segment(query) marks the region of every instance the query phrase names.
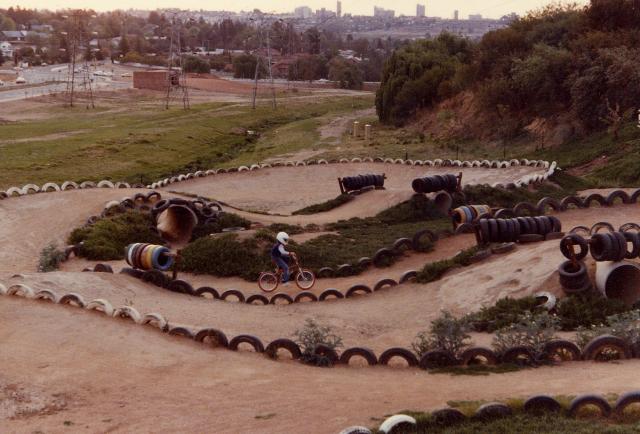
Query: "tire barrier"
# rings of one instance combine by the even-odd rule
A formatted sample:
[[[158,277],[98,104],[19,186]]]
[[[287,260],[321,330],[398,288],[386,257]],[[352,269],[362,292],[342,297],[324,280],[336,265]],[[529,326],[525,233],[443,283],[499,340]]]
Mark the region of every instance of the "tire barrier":
[[[460,190],[461,186],[459,177],[452,174],[447,174],[443,175],[428,176],[421,178],[417,178],[412,181],[412,187],[415,192],[420,194],[433,193],[444,191],[452,193]]]
[[[381,433],[386,434],[390,434],[398,430],[404,432],[408,429],[414,429],[417,425],[416,419],[412,417],[407,415],[400,414],[389,417],[382,423],[378,429]]]
[[[592,284],[589,277],[585,263],[580,261],[575,263],[569,260],[561,264],[558,269],[560,283],[565,293],[570,294],[577,294],[586,292],[592,288]]]
[[[455,226],[457,227],[463,224],[477,222],[481,216],[487,217],[492,215],[491,208],[487,205],[470,205],[458,207],[452,210],[452,219]]]
[[[540,216],[536,217],[522,217],[503,219],[480,219],[478,226],[478,239],[481,244],[496,243],[513,242],[517,241],[521,242],[542,241],[549,233],[561,232],[561,222],[554,216]]]
[[[145,270],[152,270],[167,271],[174,265],[174,259],[169,248],[163,246],[143,243],[135,243],[128,245],[125,249],[125,257],[127,264],[136,269]]]
[[[302,354],[299,346],[292,340],[285,338],[274,339],[266,347],[258,337],[246,334],[239,335],[231,339],[220,329],[206,327],[193,332],[189,327],[171,325],[163,315],[156,313],[148,313],[143,315],[133,306],[121,306],[115,309],[107,299],[95,299],[86,303],[81,295],[76,293],[69,293],[59,296],[49,289],[37,292],[43,296],[28,297],[38,300],[42,299],[62,305],[68,304],[87,311],[101,311],[106,317],[127,319],[138,325],[152,326],[162,332],[185,337],[214,347],[238,351],[240,344],[245,343],[253,347],[255,352],[263,353],[272,358],[276,358],[278,350],[286,349],[294,360],[300,359]],[[447,366],[468,366],[480,363],[489,365],[493,365],[499,362],[529,364],[533,358],[533,350],[529,347],[514,347],[506,350],[500,359],[491,349],[480,347],[472,347],[465,350],[459,358],[440,351],[433,351],[423,354],[420,358],[410,350],[400,347],[389,348],[377,357],[373,351],[365,347],[350,347],[340,354],[328,347],[323,346],[318,349],[318,353],[330,358],[337,364],[348,365],[353,357],[362,357],[369,366],[386,365],[394,358],[401,358],[411,367],[419,367],[423,369],[432,369]],[[550,358],[555,354],[560,361],[629,359],[635,356],[626,340],[610,335],[597,336],[586,344],[582,351],[572,342],[561,340],[550,341],[544,346],[543,357]],[[0,283],[0,295],[9,296],[23,296],[34,293],[34,289],[20,283],[7,288]],[[632,402],[640,402],[640,392],[635,392],[617,403],[622,410]]]
[[[382,188],[384,187],[385,176],[378,174],[365,174],[355,176],[339,178],[339,182],[342,188],[343,192],[357,191],[367,187]]]

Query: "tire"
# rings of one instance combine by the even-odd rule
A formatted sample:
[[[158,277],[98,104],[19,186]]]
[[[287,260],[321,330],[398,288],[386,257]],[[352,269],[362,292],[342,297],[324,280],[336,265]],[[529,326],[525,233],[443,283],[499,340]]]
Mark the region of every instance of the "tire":
[[[402,274],[402,275],[399,280],[399,284],[403,284],[411,281],[415,281],[417,277],[417,271],[413,270],[409,270]]]
[[[167,282],[167,278],[161,271],[157,270],[148,270],[143,272],[142,279],[145,282],[153,284],[157,286],[162,287],[166,286]]]
[[[245,300],[246,305],[247,304],[256,304],[253,302],[258,301],[263,305],[267,305],[271,302],[270,301],[267,297],[261,294],[254,294],[250,296]]]
[[[528,398],[524,403],[523,408],[525,413],[540,416],[546,413],[559,413],[562,409],[561,405],[558,401],[551,397],[546,395],[535,395]]]
[[[575,254],[575,258],[579,261],[583,260],[587,255],[589,251],[589,247],[587,241],[582,237],[576,234],[569,234],[562,239],[560,244],[560,248],[561,252],[567,259],[572,260],[571,251],[569,244],[577,245],[579,248],[579,252]]]
[[[475,414],[476,417],[482,420],[488,420],[502,418],[510,416],[512,413],[512,409],[505,404],[496,402],[490,402],[482,405],[478,408]]]
[[[318,302],[318,297],[313,293],[304,291],[297,294],[294,299],[294,303],[298,303],[305,299],[309,299],[312,302]]]
[[[458,363],[454,356],[450,353],[446,351],[436,350],[432,350],[434,351],[429,351],[422,355],[419,361],[419,367],[425,370],[443,368],[453,366],[458,364]]]
[[[615,200],[617,199],[621,199],[623,204],[629,204],[630,202],[630,198],[628,194],[624,191],[622,190],[615,190],[608,195],[606,199],[606,205],[609,206],[614,206],[615,204]]]
[[[113,312],[113,317],[118,318],[129,319],[133,321],[134,323],[139,324],[142,322],[142,317],[138,311],[134,308],[130,306],[121,306]]]
[[[585,360],[605,361],[610,359],[608,355],[604,352],[608,350],[614,351],[618,354],[618,359],[627,359],[632,357],[631,350],[626,342],[622,339],[618,337],[610,335],[603,335],[595,338],[585,345],[582,352],[582,358]]]
[[[194,335],[192,331],[188,328],[179,326],[174,326],[176,327],[171,327],[168,332],[169,335],[180,336],[186,337],[186,338],[190,339],[194,339]]]
[[[94,266],[94,272],[100,272],[109,273],[113,274],[113,270],[111,266],[107,264],[106,264],[99,263]]]
[[[432,231],[428,229],[417,231],[412,238],[412,247],[414,251],[423,251],[422,242],[423,238],[426,236],[428,237],[431,243],[435,243],[438,239],[438,236]]]
[[[520,216],[524,216],[528,215],[530,216],[534,216],[538,214],[538,207],[528,202],[520,202],[514,206],[513,211],[515,215]]]
[[[484,358],[487,365],[496,365],[498,362],[498,358],[494,351],[488,348],[482,347],[471,347],[464,351],[460,356],[461,364],[465,366],[475,365],[478,358]]]
[[[368,268],[369,266],[373,265],[373,262],[371,258],[367,257],[361,257],[357,262],[357,266],[362,269]]]
[[[318,278],[333,277],[335,273],[334,270],[330,267],[323,267],[318,271],[317,276]]]
[[[43,289],[44,290],[40,290],[35,293],[33,298],[39,300],[46,300],[50,301],[54,303],[58,303],[59,301],[57,294],[51,290]],[[0,286],[0,294],[3,294],[2,290],[3,286]]]
[[[354,274],[356,272],[355,271],[354,267],[350,264],[342,264],[336,269],[336,273],[335,273],[337,277],[346,277]],[[310,289],[308,288],[301,288],[304,289]]]
[[[543,352],[546,360],[565,361],[579,361],[581,358],[581,352],[579,347],[571,341],[559,339],[548,342],[544,345]]]
[[[307,290],[311,289],[314,285],[316,280],[315,276],[311,270],[305,269],[301,269],[296,275],[296,284],[299,288],[303,290]]]
[[[639,225],[635,223],[624,223],[626,224],[621,225],[619,229],[620,232],[626,232],[635,231],[635,233],[640,233],[640,225]]]
[[[195,292],[195,295],[201,297],[205,297],[205,294],[209,294],[211,295],[213,299],[220,299],[220,296],[218,292],[215,288],[209,287],[200,287],[202,288],[198,288]]]
[[[512,364],[519,366],[532,366],[536,364],[535,352],[533,348],[526,346],[517,346],[508,349],[502,354],[501,359],[502,362]]]
[[[220,299],[224,301],[227,301],[227,297],[232,296],[234,296],[238,298],[238,302],[243,303],[245,302],[245,298],[244,294],[237,290],[232,289],[224,292],[220,295]]]
[[[388,362],[394,357],[399,357],[405,360],[410,367],[418,366],[419,362],[415,354],[409,350],[404,348],[399,347],[396,347],[385,350],[380,356],[377,362],[382,365],[388,365]]]
[[[231,339],[228,344],[228,348],[233,351],[238,351],[238,346],[242,343],[246,343],[252,346],[256,353],[264,353],[265,349],[263,344],[260,339],[255,336],[251,335],[243,334],[245,335],[238,335]]]
[[[640,237],[637,233],[629,232],[619,232],[625,239],[625,259],[633,259],[638,257],[640,253]],[[628,243],[631,243],[632,247],[630,251],[629,249]]]
[[[226,335],[220,330],[213,328],[205,328],[196,333],[193,339],[201,343],[205,343],[205,339],[209,338],[208,339],[211,345],[217,346],[225,348],[229,347],[229,342]]]
[[[110,302],[104,299],[94,299],[85,306],[86,310],[95,310],[101,312],[110,317],[113,317],[114,310]]]
[[[535,294],[534,295],[535,298],[540,304],[537,306],[543,308],[547,311],[551,311],[556,308],[557,303],[557,299],[554,294],[547,292],[543,291]]]
[[[456,227],[455,232],[456,235],[468,233],[474,233],[475,231],[475,227],[473,224],[467,223],[463,223]]]
[[[387,248],[380,248],[375,254],[373,258],[373,262],[375,266],[380,267],[385,265],[386,261],[394,259],[394,255],[393,251]]]
[[[406,415],[399,414],[386,418],[377,430],[383,434],[389,434],[411,432],[415,432],[416,427],[417,423],[413,417]]]
[[[570,404],[568,411],[569,416],[575,418],[580,410],[587,405],[593,405],[599,408],[603,417],[608,417],[611,412],[611,407],[609,403],[602,397],[598,395],[592,394],[581,395],[574,398]]]
[[[339,432],[339,434],[372,434],[371,430],[365,427],[361,426],[352,426],[346,428]]]
[[[265,350],[266,355],[273,359],[277,358],[277,351],[280,349],[284,349],[288,350],[292,357],[295,361],[301,357],[301,351],[299,347],[296,343],[289,339],[285,338],[279,338],[269,343]]]
[[[76,293],[69,293],[64,295],[59,299],[58,304],[67,304],[74,305],[81,308],[86,308],[86,303],[81,295]],[[11,291],[11,288],[8,289]]]
[[[277,289],[280,283],[278,277],[275,273],[267,272],[263,272],[265,273],[261,273],[258,279],[258,285],[262,291],[269,293]]]
[[[277,304],[278,300],[282,300],[286,301],[286,304],[293,304],[293,299],[288,294],[282,293],[278,293],[271,297],[269,303],[274,305]]]
[[[558,267],[559,280],[565,292],[570,294],[574,294],[583,290],[587,284],[590,284],[590,282],[586,266],[583,262],[578,262],[578,268],[576,271],[574,263],[570,261],[565,261]]]
[[[183,280],[177,279],[170,282],[167,288],[169,291],[190,295],[195,295],[195,292],[191,284]]]
[[[125,274],[130,276],[136,278],[140,279],[142,276],[144,272],[143,271],[127,267],[125,267],[120,270],[120,274]]]
[[[619,416],[623,416],[625,408],[630,405],[636,403],[640,403],[640,391],[632,391],[620,395],[615,404],[614,407],[615,414]]]
[[[544,197],[538,201],[537,206],[536,204],[537,212],[541,215],[546,215],[546,207],[548,206],[554,210],[552,211],[558,212],[562,210],[562,206],[560,202],[556,199],[548,197]]]
[[[397,286],[398,284],[399,283],[392,279],[383,279],[378,282],[374,285],[373,292],[378,291],[383,288],[388,286],[389,287]]]
[[[349,288],[345,294],[345,298],[350,298],[359,293],[369,294],[373,292],[369,286],[361,284],[357,284]]]
[[[610,261],[619,256],[619,246],[616,239],[615,239],[609,234],[605,234],[595,233],[591,238],[590,243],[589,241],[591,255],[595,261]]]
[[[562,229],[562,224],[560,220],[555,216],[547,216],[547,217],[552,223],[552,231],[555,232],[560,232]]]
[[[569,234],[574,234],[586,237],[590,236],[590,228],[588,228],[584,226],[576,226],[569,231]]]
[[[378,360],[373,351],[367,348],[361,347],[354,347],[346,350],[340,355],[339,363],[348,365],[351,358],[357,356],[363,357],[367,362],[369,366],[373,366],[377,364]]]
[[[339,362],[339,357],[337,353],[334,349],[327,345],[323,344],[316,344],[313,354],[317,356],[325,358],[329,366],[333,366],[335,364]]]
[[[593,235],[597,233],[602,229],[607,229],[608,232],[615,232],[614,228],[610,223],[606,222],[598,222],[593,225],[590,230],[590,234]]]
[[[413,246],[412,240],[408,238],[399,238],[394,242],[392,247],[394,251],[400,254],[406,250],[412,250]]]
[[[166,331],[168,327],[168,324],[165,318],[161,314],[155,313],[147,313],[142,319],[140,323],[141,325],[145,325],[149,324],[156,327],[162,331]]]
[[[455,408],[445,408],[443,409],[437,410],[431,413],[431,418],[434,423],[439,426],[447,427],[455,425],[463,422],[466,418],[465,414],[459,410]]]
[[[321,293],[319,297],[319,301],[325,301],[327,298],[332,296],[338,299],[342,299],[344,298],[344,294],[342,294],[339,290],[331,288],[326,290]]]

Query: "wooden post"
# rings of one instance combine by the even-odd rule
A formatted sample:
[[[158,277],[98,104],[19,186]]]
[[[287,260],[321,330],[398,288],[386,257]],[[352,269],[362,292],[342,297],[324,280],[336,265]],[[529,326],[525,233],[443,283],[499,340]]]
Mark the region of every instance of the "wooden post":
[[[339,185],[341,193],[341,194],[345,194],[345,192],[342,182],[342,180],[339,176],[338,181]]]

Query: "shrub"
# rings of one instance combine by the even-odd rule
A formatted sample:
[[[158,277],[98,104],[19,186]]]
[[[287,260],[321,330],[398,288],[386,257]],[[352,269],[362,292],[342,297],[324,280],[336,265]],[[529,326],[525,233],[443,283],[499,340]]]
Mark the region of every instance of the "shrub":
[[[607,317],[624,312],[628,309],[622,301],[613,299],[608,299],[594,292],[584,295],[575,295],[564,298],[557,305],[557,314],[560,320],[560,328],[565,331],[574,330],[579,327],[588,327],[606,322]]]
[[[193,241],[213,233],[220,233],[224,228],[241,227],[249,229],[251,225],[250,221],[236,214],[224,212],[219,215],[218,219],[214,222],[207,224],[196,226],[193,231],[191,240]]]
[[[483,332],[493,332],[508,326],[518,321],[523,314],[527,312],[533,313],[542,309],[535,297],[530,296],[518,299],[508,297],[500,299],[493,306],[483,307],[477,312],[467,315],[467,321],[469,321],[474,331]]]
[[[305,207],[292,213],[294,215],[307,215],[314,214],[331,210],[340,206],[353,200],[354,196],[347,194],[341,194],[335,198],[322,203],[317,204]]]
[[[492,344],[498,353],[502,353],[511,348],[518,346],[527,346],[533,348],[537,355],[542,354],[544,345],[555,338],[555,334],[558,329],[558,319],[546,312],[535,315],[529,312],[527,312],[519,318],[518,322],[512,324],[504,328],[498,330],[494,336]]]
[[[631,346],[635,349],[640,348],[640,310],[634,310],[623,313],[614,315],[607,317],[606,322],[588,327],[579,327],[576,336],[576,343],[582,348],[595,337],[607,334],[613,335],[625,340]]]
[[[152,217],[148,214],[130,210],[125,213],[112,217],[100,220],[91,226],[75,229],[70,235],[68,240],[69,244],[81,244],[77,255],[92,260],[116,260],[124,258],[124,250],[127,245],[138,242],[156,244],[165,244],[155,229],[155,224]]]
[[[51,243],[42,250],[40,256],[38,268],[38,272],[48,272],[58,270],[60,263],[64,261],[65,257],[64,252],[58,249],[56,243]]]
[[[471,259],[478,251],[477,246],[463,251],[452,258],[438,261],[427,264],[417,275],[417,281],[420,283],[429,283],[438,280],[448,271],[456,266],[467,266],[471,264]]]
[[[429,330],[418,333],[412,345],[413,349],[421,358],[426,352],[436,350],[445,351],[456,357],[462,350],[470,344],[470,337],[467,333],[469,330],[469,323],[464,319],[455,318],[449,311],[443,311],[440,317],[432,321]]]
[[[302,354],[302,359],[304,362],[318,366],[329,366],[331,361],[324,356],[314,354],[318,345],[323,344],[334,350],[342,346],[342,338],[334,334],[331,327],[321,325],[311,318],[305,319],[305,324],[303,328],[296,331],[294,334],[295,341],[300,346]]]

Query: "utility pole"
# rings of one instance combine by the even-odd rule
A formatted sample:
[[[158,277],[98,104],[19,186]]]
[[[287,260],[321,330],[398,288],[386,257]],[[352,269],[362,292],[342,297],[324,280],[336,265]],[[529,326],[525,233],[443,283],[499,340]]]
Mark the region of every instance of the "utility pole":
[[[80,10],[75,10],[68,16],[63,16],[63,18],[68,19],[70,24],[68,32],[61,32],[62,35],[67,37],[67,46],[70,51],[69,67],[68,71],[67,80],[66,92],[68,96],[68,103],[69,107],[73,107],[74,103],[76,88],[76,70],[78,50],[82,41],[87,39],[83,28],[84,24],[83,19],[87,16]],[[84,90],[89,92],[91,107],[95,108],[92,90],[90,81],[88,65],[85,59],[83,75],[83,80]]]
[[[256,103],[258,86],[259,70],[262,59],[260,51],[262,48],[262,37],[263,25],[261,20],[259,21],[254,18],[250,18],[250,20],[255,22],[257,26],[258,41],[258,47],[256,53],[256,65],[254,77],[254,83],[252,103],[252,108],[256,109]],[[266,31],[267,66],[267,72],[268,72],[271,85],[272,95],[272,107],[276,109],[276,95],[274,81],[272,71],[272,61],[270,47],[270,33],[268,27]]]
[[[166,88],[165,109],[168,109],[170,105],[171,93],[174,89],[180,89],[182,93],[183,108],[186,110],[190,108],[190,104],[187,84],[182,62],[180,34],[180,29],[175,27],[175,15],[171,21],[169,57],[166,80]],[[174,51],[177,51],[178,57],[178,62],[177,60],[178,71],[177,76],[174,76]]]

